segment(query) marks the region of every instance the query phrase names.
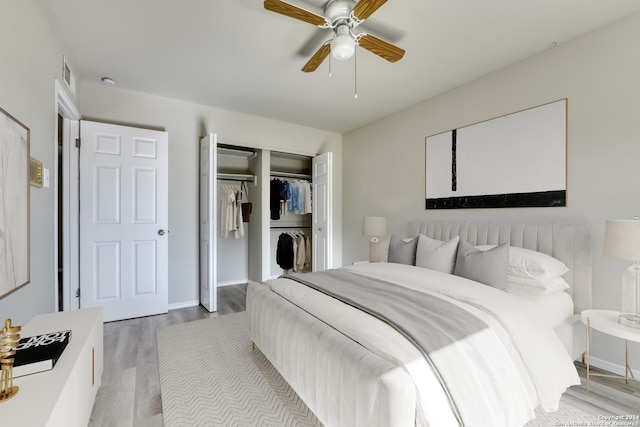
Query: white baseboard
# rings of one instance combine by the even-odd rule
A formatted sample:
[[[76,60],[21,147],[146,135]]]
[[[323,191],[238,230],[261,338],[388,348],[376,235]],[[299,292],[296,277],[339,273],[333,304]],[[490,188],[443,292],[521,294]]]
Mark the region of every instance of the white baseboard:
[[[197,300],[191,300],[193,301],[188,301],[170,304],[169,303],[168,309],[170,310],[174,310],[178,309],[187,308],[199,305],[199,301]]]
[[[611,362],[590,356],[589,361],[592,366],[612,373],[618,375],[625,376],[625,367],[622,365],[615,364]],[[633,374],[636,378],[640,378],[640,370],[631,368]]]

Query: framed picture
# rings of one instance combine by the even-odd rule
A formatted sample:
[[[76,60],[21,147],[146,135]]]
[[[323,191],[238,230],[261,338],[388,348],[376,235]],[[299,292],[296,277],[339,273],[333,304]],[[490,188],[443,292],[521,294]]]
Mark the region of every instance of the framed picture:
[[[567,174],[567,100],[563,99],[514,113],[427,137],[425,143],[425,177],[426,209],[493,208],[518,207],[545,207],[566,206]]]
[[[0,107],[0,174],[1,178],[0,183],[0,299],[30,282],[30,255],[29,244],[30,210],[29,201],[30,187],[29,168],[30,164],[29,147],[30,132],[28,128]]]

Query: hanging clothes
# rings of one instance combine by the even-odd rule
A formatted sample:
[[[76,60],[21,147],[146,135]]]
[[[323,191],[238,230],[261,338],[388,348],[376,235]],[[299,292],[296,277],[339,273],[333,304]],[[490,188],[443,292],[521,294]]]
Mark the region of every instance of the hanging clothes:
[[[242,220],[244,223],[248,223],[250,219],[250,215],[252,211],[252,203],[248,201],[249,197],[248,190],[245,182],[243,181],[241,184],[241,202]]]
[[[242,187],[238,184],[222,184],[220,187],[220,237],[227,238],[231,235],[237,239],[244,236],[244,230],[241,205],[242,195]]]
[[[272,179],[270,183],[270,218],[273,220],[280,220],[280,203],[284,196],[284,186],[281,180],[277,179]]]
[[[284,270],[293,269],[294,263],[294,242],[293,238],[290,234],[286,233],[281,233],[278,240],[276,256],[276,260],[279,266]]]
[[[307,214],[312,213],[312,198],[311,185],[308,181],[302,180],[293,180],[289,182],[291,199],[288,205],[288,211],[297,214]]]
[[[310,238],[301,231],[295,230],[290,230],[279,234],[276,256],[276,263],[284,270],[284,274],[298,273],[303,271],[311,265],[311,251]]]

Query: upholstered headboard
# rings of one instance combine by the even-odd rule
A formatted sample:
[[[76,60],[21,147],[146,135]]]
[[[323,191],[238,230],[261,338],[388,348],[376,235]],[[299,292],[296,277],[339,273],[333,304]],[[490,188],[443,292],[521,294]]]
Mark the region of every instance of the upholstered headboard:
[[[566,291],[572,295],[576,314],[592,307],[592,295],[591,291],[592,275],[592,256],[591,233],[590,227],[585,224],[563,223],[538,223],[484,222],[456,221],[441,221],[422,220],[409,222],[409,236],[416,236],[421,233],[431,238],[442,240],[448,240],[456,235],[474,245],[479,245],[509,243],[510,245],[538,251],[552,256],[563,262],[571,270],[563,276],[572,287]]]

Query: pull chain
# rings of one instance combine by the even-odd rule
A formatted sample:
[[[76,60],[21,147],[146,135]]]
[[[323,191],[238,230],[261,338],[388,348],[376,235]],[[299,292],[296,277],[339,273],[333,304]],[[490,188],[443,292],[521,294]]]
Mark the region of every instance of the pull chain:
[[[329,74],[328,74],[330,78],[332,76],[331,67],[332,61],[331,56],[332,56],[330,53],[329,58]]]
[[[356,99],[358,98],[357,89],[357,48],[354,52],[354,98]]]

